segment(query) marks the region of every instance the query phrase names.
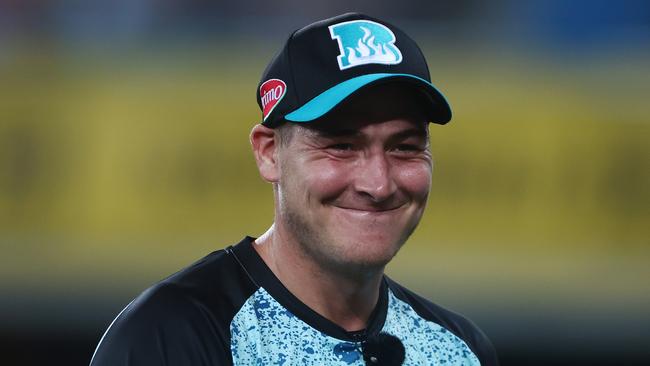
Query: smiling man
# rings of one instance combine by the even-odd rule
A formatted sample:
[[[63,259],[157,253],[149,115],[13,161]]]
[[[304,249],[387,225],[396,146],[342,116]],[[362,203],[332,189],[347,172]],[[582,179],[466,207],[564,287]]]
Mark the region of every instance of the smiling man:
[[[414,41],[397,28],[385,22],[360,14],[346,14],[309,25],[293,33],[262,75],[257,97],[262,113],[262,122],[254,127],[249,138],[261,177],[272,185],[275,205],[274,224],[259,238],[246,237],[240,243],[211,254],[187,268],[153,286],[128,305],[107,330],[90,365],[354,365],[497,365],[496,355],[489,341],[473,323],[411,292],[384,275],[384,269],[416,227],[424,211],[431,184],[432,166],[428,130],[429,122],[444,124],[451,119],[451,110],[441,93],[432,85],[424,56]]]

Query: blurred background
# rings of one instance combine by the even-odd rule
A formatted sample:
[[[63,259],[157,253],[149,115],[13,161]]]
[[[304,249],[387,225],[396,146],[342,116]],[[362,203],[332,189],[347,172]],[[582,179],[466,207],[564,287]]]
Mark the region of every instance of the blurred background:
[[[650,360],[650,2],[644,0],[594,1],[470,0],[442,1],[404,0],[390,2],[333,0],[309,3],[295,0],[258,1],[182,0],[0,0],[0,365],[87,365],[100,337],[117,313],[143,289],[212,251],[263,232],[272,222],[272,189],[259,178],[248,144],[248,132],[261,117],[254,97],[261,72],[291,31],[308,23],[348,11],[361,11],[394,22],[419,42],[427,57],[433,81],[450,100],[455,117],[449,126],[431,126],[434,178],[428,210],[418,230],[388,269],[389,275],[438,303],[470,316],[494,341],[504,365],[648,365]]]

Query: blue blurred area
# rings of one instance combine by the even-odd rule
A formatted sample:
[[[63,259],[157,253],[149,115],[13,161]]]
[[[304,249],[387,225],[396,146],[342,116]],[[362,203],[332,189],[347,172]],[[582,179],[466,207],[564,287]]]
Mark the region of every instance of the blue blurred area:
[[[539,38],[544,43],[569,49],[574,48],[579,49],[605,47],[648,47],[650,40],[650,2],[642,0],[613,1],[609,0],[573,1],[549,0],[551,1],[522,2],[521,24],[523,28]]]
[[[400,23],[409,22],[436,29],[443,29],[446,35],[438,35],[442,39],[453,40],[457,35],[497,42],[507,41],[524,42],[529,46],[556,47],[557,52],[588,48],[631,46],[647,48],[650,37],[650,3],[644,0],[526,1],[502,0],[483,2],[475,0],[447,1],[415,0],[379,3],[368,0],[355,2],[353,6],[342,0],[305,4],[298,0],[270,1],[148,0],[83,1],[2,0],[0,4],[0,36],[4,41],[26,37],[46,38],[65,45],[129,44],[176,38],[193,39],[218,38],[231,35],[239,36],[243,34],[263,38],[272,38],[315,20],[347,11],[360,11]]]

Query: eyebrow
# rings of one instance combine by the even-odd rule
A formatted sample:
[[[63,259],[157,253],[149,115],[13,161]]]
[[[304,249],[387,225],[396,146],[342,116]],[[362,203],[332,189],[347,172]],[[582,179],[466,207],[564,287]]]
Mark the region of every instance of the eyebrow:
[[[428,129],[424,128],[409,128],[409,129],[399,132],[391,137],[393,139],[398,140],[403,139],[414,136],[416,137],[427,138],[428,136]]]
[[[317,136],[326,137],[341,137],[356,136],[360,136],[361,134],[359,130],[341,128],[343,129],[314,129],[313,131]]]
[[[359,137],[363,135],[359,130],[355,129],[350,129],[342,128],[340,129],[329,130],[325,129],[315,129],[311,131],[316,136],[325,137],[325,138],[348,137]],[[393,135],[389,138],[396,140],[407,138],[412,136],[425,138],[428,137],[428,132],[427,128],[409,128]]]

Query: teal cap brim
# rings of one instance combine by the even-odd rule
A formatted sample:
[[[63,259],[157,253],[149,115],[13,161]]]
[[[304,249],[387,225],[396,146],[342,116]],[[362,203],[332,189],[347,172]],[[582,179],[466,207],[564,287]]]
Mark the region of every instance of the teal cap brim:
[[[431,103],[429,113],[431,122],[439,124],[446,124],[451,118],[451,109],[443,94],[439,92],[435,86],[426,80],[411,74],[391,73],[377,73],[359,76],[340,83],[334,86],[315,97],[296,110],[283,117],[290,122],[311,122],[325,115],[347,98],[359,90],[369,85],[392,80],[403,80],[412,83],[426,93],[430,98]]]

